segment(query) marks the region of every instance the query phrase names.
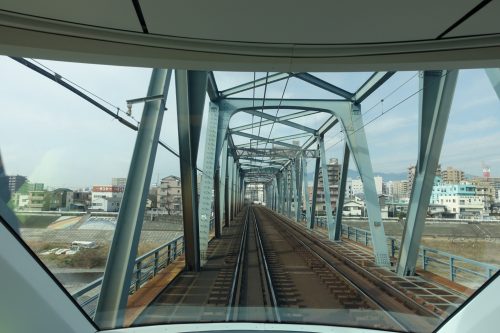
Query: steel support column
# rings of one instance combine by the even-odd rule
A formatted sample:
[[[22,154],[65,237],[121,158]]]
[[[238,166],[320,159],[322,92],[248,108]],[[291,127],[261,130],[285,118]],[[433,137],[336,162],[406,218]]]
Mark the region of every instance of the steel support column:
[[[284,215],[287,215],[285,216],[290,217],[291,211],[290,199],[289,172],[288,168],[285,168],[284,171],[285,172],[284,177],[284,186],[285,184],[284,193],[285,202],[284,209]]]
[[[317,195],[319,179],[320,165],[320,159],[319,154],[317,158],[316,158],[314,174],[312,199],[311,206],[310,222],[309,220],[308,227],[311,229],[313,229],[315,225],[316,220],[316,207]]]
[[[425,71],[421,74],[420,81],[419,130],[419,145],[416,169],[400,251],[397,269],[397,274],[401,276],[414,275],[416,268],[420,243],[425,224],[425,220],[434,181],[436,169],[438,165],[442,146],[458,74],[458,69],[448,71]]]
[[[222,146],[221,160],[222,164],[221,169],[221,184],[220,188],[221,194],[221,201],[220,199],[221,206],[220,210],[222,215],[221,216],[224,221],[224,226],[227,227],[229,226],[228,213],[228,192],[227,188],[228,184],[228,174],[227,170],[228,166],[227,142],[226,139]]]
[[[302,200],[302,191],[301,187],[302,183],[302,178],[303,174],[301,168],[301,159],[296,158],[298,159],[295,159],[295,165],[294,174],[296,175],[295,188],[295,203],[296,203],[295,207],[296,209],[295,214],[295,218],[297,222],[301,222]]]
[[[95,317],[95,322],[103,329],[123,326],[123,323],[131,282],[144,216],[144,212],[157,150],[165,106],[171,75],[171,70],[161,69],[153,69],[148,89],[147,96],[163,95],[162,99],[146,102],[144,107],[133,153],[115,230],[104,274]]]
[[[376,190],[371,161],[360,107],[356,105],[351,105],[351,109],[349,113],[339,113],[345,130],[347,141],[362,180],[368,216],[368,221],[372,238],[373,249],[375,258],[375,263],[379,266],[389,266],[390,262],[384,229],[381,216],[380,207]]]
[[[324,198],[326,214],[326,219],[328,234],[328,238],[333,241],[334,238],[334,225],[332,209],[331,204],[331,197],[329,183],[327,164],[327,161],[324,144],[324,137],[319,137],[320,154],[321,164],[323,185],[324,193]]]
[[[305,209],[306,217],[306,225],[310,227],[311,225],[311,212],[310,207],[308,186],[307,171],[307,161],[306,157],[302,157],[302,162],[303,182],[303,193]]]
[[[296,176],[296,170],[295,161],[292,161],[291,166],[290,164],[291,174],[291,184],[293,204],[294,208],[295,218],[296,222],[298,222],[298,218],[297,214],[299,210],[298,205],[297,181]]]
[[[214,179],[214,202],[213,206],[214,210],[214,226],[215,238],[220,238],[222,233],[221,230],[221,195],[220,190],[221,186],[220,181],[220,169],[216,169],[218,170],[215,170]]]
[[[498,98],[500,99],[500,68],[491,68],[485,70],[488,77],[496,93]]]
[[[197,188],[197,169],[196,165],[204,104],[207,85],[207,72],[197,71],[176,70],[176,85],[177,111],[180,163],[181,185],[184,228],[184,240],[186,268],[191,271],[198,271],[201,265],[200,258],[200,248],[198,211]]]
[[[217,104],[210,102],[208,113],[207,127],[204,152],[203,169],[203,173],[200,186],[199,213],[199,232],[200,252],[201,264],[205,263],[210,230],[210,224],[212,209],[212,195],[214,187],[214,171],[216,163],[216,150],[218,123],[218,113],[219,109]]]
[[[346,188],[348,170],[350,157],[350,152],[347,142],[344,146],[344,151],[340,182],[339,185],[339,190],[336,208],[335,221],[333,236],[333,240],[338,241],[341,239],[342,214],[343,210]]]
[[[277,202],[278,208],[278,213],[282,214],[284,213],[283,194],[283,172],[280,172],[278,179],[278,204]]]
[[[272,209],[277,212],[278,212],[278,186],[277,175],[276,175],[273,180],[273,207]]]
[[[232,194],[233,174],[234,176],[233,169],[233,159],[231,155],[229,153],[228,158],[227,166],[228,178],[228,182],[227,187],[228,193],[227,197],[228,208],[227,206],[228,211],[228,215],[227,217],[228,219],[227,224],[228,226],[231,224],[232,216],[233,218],[232,211],[232,201],[233,199]]]

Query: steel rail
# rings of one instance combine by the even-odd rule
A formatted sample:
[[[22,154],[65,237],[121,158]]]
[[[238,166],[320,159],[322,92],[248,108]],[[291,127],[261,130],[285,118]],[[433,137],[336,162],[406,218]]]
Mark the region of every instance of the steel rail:
[[[363,289],[350,280],[346,273],[340,271],[331,264],[322,256],[309,246],[302,242],[295,234],[289,234],[310,252],[323,262],[330,269],[341,275],[351,285],[364,296],[381,308],[384,313],[396,323],[405,330],[411,332],[412,328],[407,327],[408,324],[403,324],[400,319],[396,319],[382,304],[372,296],[368,295]],[[384,288],[388,288],[404,300],[406,300],[401,303],[406,304],[409,302],[423,312],[431,315],[437,318],[442,318],[437,314],[428,310],[405,295],[394,287],[387,284],[382,280],[366,270],[356,263],[348,258],[342,258],[358,269],[362,269],[366,272],[370,279],[374,280],[374,284],[380,285],[384,285]],[[330,248],[327,244],[317,239],[312,239],[312,236],[304,233],[295,226],[288,223],[282,217],[272,213],[272,216],[288,229],[293,231],[299,234],[318,246],[323,250],[333,256],[338,258],[338,253]]]
[[[275,322],[281,323],[281,317],[276,296],[274,289],[269,267],[266,258],[261,236],[254,210],[251,208],[252,215],[255,222],[255,229],[258,247],[261,259],[262,265],[263,266],[267,285],[271,300],[271,304],[274,314],[275,318]]]
[[[239,251],[232,282],[229,297],[228,307],[227,308],[225,321],[228,322],[230,321],[234,314],[234,309],[236,308],[235,304],[235,296],[237,291],[238,285],[238,281],[241,275],[243,259],[248,229],[249,208],[248,207],[245,216],[245,223],[240,243]]]
[[[309,246],[299,239],[296,235],[290,234],[295,240],[305,248],[313,255],[317,258],[322,262],[332,271],[341,276],[345,282],[351,286],[357,292],[365,298],[370,302],[374,304],[381,309],[385,315],[391,319],[396,325],[406,332],[412,332],[412,330],[402,323],[394,316],[378,301],[373,297],[364,292],[364,291],[353,282],[349,278],[346,274],[340,271],[331,264]]]

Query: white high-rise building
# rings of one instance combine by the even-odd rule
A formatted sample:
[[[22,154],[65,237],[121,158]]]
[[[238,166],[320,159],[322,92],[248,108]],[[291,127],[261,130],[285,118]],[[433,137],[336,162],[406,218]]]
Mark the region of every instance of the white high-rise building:
[[[376,190],[377,194],[379,195],[383,194],[383,177],[379,176],[375,176],[374,178]]]

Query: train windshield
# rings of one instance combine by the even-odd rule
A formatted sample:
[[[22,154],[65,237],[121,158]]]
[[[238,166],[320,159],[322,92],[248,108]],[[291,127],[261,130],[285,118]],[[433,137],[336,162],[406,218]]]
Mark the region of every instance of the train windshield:
[[[0,71],[11,79],[0,90],[1,194],[7,209],[1,211],[2,222],[23,241],[86,316],[102,329],[185,323],[267,323],[357,327],[400,332],[433,332],[480,288],[497,274],[500,266],[500,162],[498,146],[500,129],[499,69],[432,70],[381,72],[208,72],[95,65],[0,56]]]

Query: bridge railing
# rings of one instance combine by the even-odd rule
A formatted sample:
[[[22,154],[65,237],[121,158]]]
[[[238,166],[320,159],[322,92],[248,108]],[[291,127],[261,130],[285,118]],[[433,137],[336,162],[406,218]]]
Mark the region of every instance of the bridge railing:
[[[142,255],[135,260],[135,266],[133,271],[133,275],[130,287],[130,295],[136,291],[149,280],[155,276],[161,270],[177,259],[184,251],[183,235],[148,252]],[[94,317],[100,292],[102,281],[102,277],[90,283],[76,292],[72,294],[73,297],[92,319]]]
[[[421,245],[419,253],[419,263],[422,269],[443,276],[447,277],[452,281],[474,286],[482,283],[488,279],[500,269],[500,267],[492,264],[482,262]],[[359,228],[346,225],[342,225],[342,235],[347,238],[371,248],[372,244],[371,234],[369,231]],[[398,256],[401,243],[400,240],[394,237],[388,236],[387,241],[388,250],[392,258]],[[322,228],[326,228],[326,221],[320,217],[316,222],[317,226]]]
[[[184,239],[182,235],[175,239],[160,246],[142,255],[136,259],[131,283],[129,291],[130,295],[134,293],[155,276],[164,268],[168,266],[184,253]],[[102,277],[90,283],[71,295],[90,317],[94,319],[102,282]],[[214,219],[210,219],[210,231],[214,226]]]

